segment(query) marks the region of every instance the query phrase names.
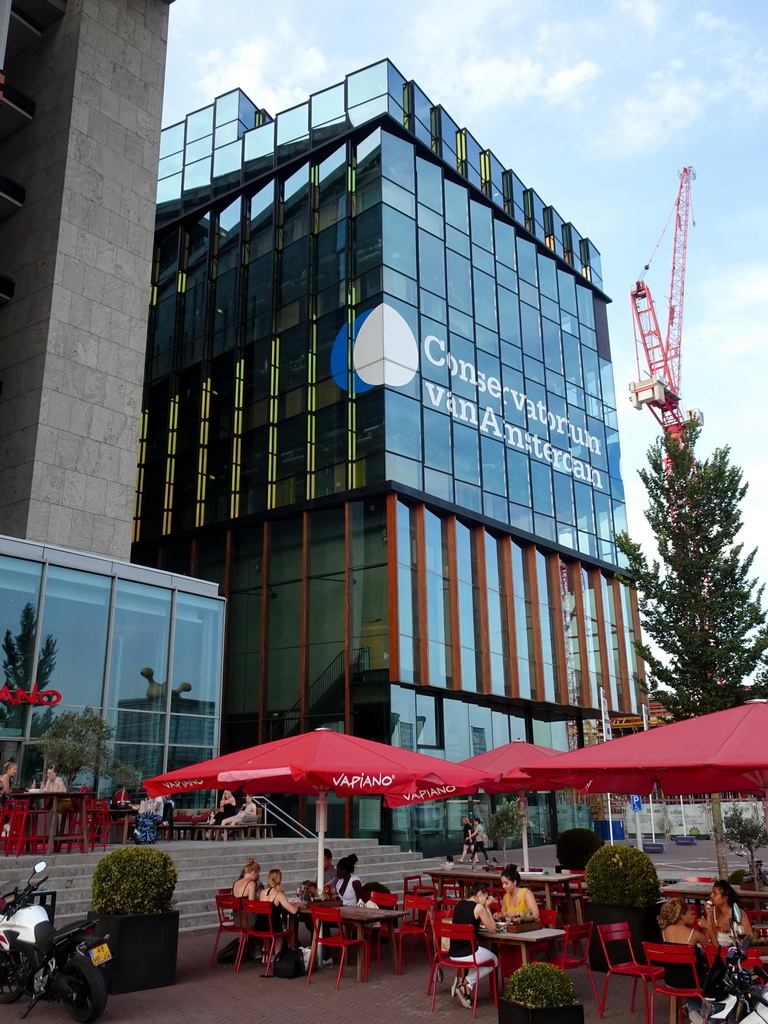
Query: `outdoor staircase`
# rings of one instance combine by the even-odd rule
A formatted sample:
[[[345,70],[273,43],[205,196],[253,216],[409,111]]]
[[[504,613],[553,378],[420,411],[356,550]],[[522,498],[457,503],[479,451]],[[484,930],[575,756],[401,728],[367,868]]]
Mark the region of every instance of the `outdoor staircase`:
[[[293,896],[299,883],[316,875],[317,845],[313,839],[282,839],[232,840],[225,842],[185,841],[159,842],[155,845],[174,859],[178,875],[175,906],[180,912],[180,930],[187,931],[209,928],[216,925],[215,894],[219,887],[230,887],[238,877],[247,859],[252,856],[261,866],[261,879],[265,884],[269,869],[280,868],[283,872],[283,886],[289,897]],[[38,856],[7,857],[3,861],[1,893],[25,882],[36,862],[46,859],[48,880],[45,887],[57,891],[55,922],[58,928],[73,920],[84,918],[91,905],[91,879],[103,851],[90,854],[73,853]],[[375,839],[329,839],[326,844],[333,852],[335,861],[351,853],[358,855],[357,872],[364,882],[379,881],[395,892],[402,892],[404,875],[416,874],[439,866],[443,858],[424,859],[420,853],[403,852],[398,846],[380,846]]]

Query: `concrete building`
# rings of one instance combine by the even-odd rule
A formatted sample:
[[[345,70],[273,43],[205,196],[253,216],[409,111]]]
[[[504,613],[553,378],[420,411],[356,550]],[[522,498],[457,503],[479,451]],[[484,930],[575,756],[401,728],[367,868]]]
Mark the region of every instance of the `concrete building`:
[[[628,714],[638,710],[637,615],[629,590],[619,584],[614,532],[625,525],[616,408],[599,254],[596,247],[387,60],[356,72],[275,118],[235,90],[163,131],[137,502],[135,562],[220,581],[229,604],[222,744],[230,750],[322,725],[458,760],[516,738],[560,748],[593,740],[599,711]],[[375,798],[334,807],[334,826],[354,835],[384,835],[425,848],[457,833],[463,800],[386,814]],[[552,795],[533,800],[533,829],[540,839],[583,819],[586,810]]]
[[[0,216],[0,382],[0,533],[128,560],[146,335],[146,305],[149,286],[159,137],[169,0],[1,0],[0,5]]]

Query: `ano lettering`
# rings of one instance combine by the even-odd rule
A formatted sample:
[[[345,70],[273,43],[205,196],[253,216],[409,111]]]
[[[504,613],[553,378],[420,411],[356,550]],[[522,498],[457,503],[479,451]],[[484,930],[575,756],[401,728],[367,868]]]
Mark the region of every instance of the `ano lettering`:
[[[54,690],[39,690],[36,683],[30,692],[20,689],[12,690],[6,685],[0,688],[0,700],[11,704],[20,705],[24,703],[34,705],[56,705],[63,699],[61,693]]]

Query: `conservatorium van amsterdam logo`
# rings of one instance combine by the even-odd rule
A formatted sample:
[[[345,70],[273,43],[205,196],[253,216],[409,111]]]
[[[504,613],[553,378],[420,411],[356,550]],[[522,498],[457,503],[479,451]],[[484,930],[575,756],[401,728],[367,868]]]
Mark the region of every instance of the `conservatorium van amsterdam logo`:
[[[568,449],[573,445],[583,447],[598,456],[603,455],[600,439],[592,435],[582,426],[571,424],[566,417],[552,413],[542,400],[533,401],[524,393],[503,385],[500,379],[478,370],[474,363],[453,357],[445,340],[429,334],[422,342],[423,357],[435,367],[446,367],[450,378],[456,377],[475,387],[478,400],[474,401],[454,394],[451,388],[423,379],[424,403],[445,411],[455,420],[478,428],[480,432],[504,441],[507,446],[526,453],[601,490],[604,489],[601,471],[576,457]],[[408,323],[393,307],[383,303],[355,319],[350,360],[346,324],[339,332],[332,347],[330,365],[332,376],[340,388],[348,390],[352,378],[352,389],[359,394],[378,386],[403,387],[411,382],[419,369],[419,346]],[[502,407],[524,411],[528,422],[529,430],[508,421],[489,404],[482,405],[482,395],[487,395]],[[534,431],[536,423],[548,432],[551,440],[547,440]]]

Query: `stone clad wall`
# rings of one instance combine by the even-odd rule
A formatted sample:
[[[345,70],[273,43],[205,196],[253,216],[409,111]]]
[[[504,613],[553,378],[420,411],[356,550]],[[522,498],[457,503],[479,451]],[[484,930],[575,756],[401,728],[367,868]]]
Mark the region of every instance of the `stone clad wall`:
[[[168,0],[69,0],[64,17],[48,29],[33,50],[25,50],[7,70],[8,80],[37,102],[35,118],[0,144],[0,168],[28,189],[25,207],[0,224],[0,267],[16,281],[16,296],[0,313],[0,533],[129,559],[155,208],[155,196],[168,15]]]

